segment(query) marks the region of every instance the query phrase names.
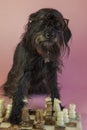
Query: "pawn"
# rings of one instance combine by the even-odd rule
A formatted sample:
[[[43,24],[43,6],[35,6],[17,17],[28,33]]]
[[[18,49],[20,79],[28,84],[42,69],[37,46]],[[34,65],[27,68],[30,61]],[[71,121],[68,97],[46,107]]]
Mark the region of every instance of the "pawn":
[[[74,104],[70,104],[69,107],[69,118],[72,119],[76,119],[76,111],[75,108],[76,110],[76,105]]]
[[[66,108],[63,109],[64,122],[65,123],[69,123],[69,122],[68,109]]]
[[[8,104],[5,116],[4,120],[7,121],[9,119],[12,108],[12,104]]]
[[[21,121],[22,126],[28,127],[29,125],[30,127],[30,119],[28,109],[26,106],[22,109],[22,123]]]
[[[64,127],[64,119],[63,112],[61,110],[59,113],[58,111],[57,118],[56,125],[60,127]]]
[[[44,127],[44,122],[45,124],[43,117],[43,113],[41,109],[37,109],[36,112],[34,123],[33,127],[36,129],[43,129]]]
[[[9,119],[12,108],[12,104],[13,100],[11,99],[10,98],[10,102],[7,106],[6,113],[5,114],[4,121],[8,121],[8,119]]]
[[[22,110],[22,120],[21,125],[24,127],[29,127],[30,125],[30,119],[28,107],[27,108],[28,103],[28,99],[25,97],[23,100],[23,101],[25,104],[25,105]]]
[[[5,113],[5,100],[4,99],[0,99],[0,118],[2,118]]]

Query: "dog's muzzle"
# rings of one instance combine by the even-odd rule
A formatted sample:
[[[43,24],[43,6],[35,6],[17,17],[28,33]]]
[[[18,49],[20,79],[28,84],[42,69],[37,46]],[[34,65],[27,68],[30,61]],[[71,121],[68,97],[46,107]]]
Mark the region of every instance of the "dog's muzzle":
[[[52,58],[56,56],[54,47],[55,45],[57,50],[58,46],[57,44],[58,42],[58,37],[55,31],[53,30],[48,30],[48,29],[42,33],[39,33],[37,37],[36,36],[36,41],[37,45],[36,43],[36,49],[38,53],[42,56],[45,62],[48,62],[54,59]]]

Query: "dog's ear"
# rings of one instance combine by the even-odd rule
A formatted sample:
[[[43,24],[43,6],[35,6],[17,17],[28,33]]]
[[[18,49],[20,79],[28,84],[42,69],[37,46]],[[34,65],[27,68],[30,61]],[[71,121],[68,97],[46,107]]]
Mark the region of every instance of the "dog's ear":
[[[28,21],[27,28],[29,28],[31,23],[34,21],[36,21],[36,17],[37,13],[33,13],[29,16]]]
[[[68,21],[68,19],[64,19],[64,28],[63,29],[64,41],[67,47],[68,42],[70,39],[72,35],[70,30],[68,26],[69,19]]]
[[[32,13],[29,18],[30,23],[31,22],[36,20],[37,14],[38,13]]]

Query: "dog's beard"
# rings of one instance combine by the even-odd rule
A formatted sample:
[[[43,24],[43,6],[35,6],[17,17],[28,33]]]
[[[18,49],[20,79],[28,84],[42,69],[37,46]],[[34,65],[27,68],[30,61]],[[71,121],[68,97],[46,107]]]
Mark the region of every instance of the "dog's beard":
[[[51,42],[47,41],[43,41],[45,42],[39,43],[42,45],[37,45],[36,49],[38,54],[41,55],[45,62],[45,63],[48,62],[57,60],[58,56],[60,52],[59,45],[56,43],[54,43],[50,41]]]
[[[50,61],[50,50],[46,48],[44,46],[42,47],[38,47],[37,50],[38,54],[41,55],[45,62],[45,63]]]

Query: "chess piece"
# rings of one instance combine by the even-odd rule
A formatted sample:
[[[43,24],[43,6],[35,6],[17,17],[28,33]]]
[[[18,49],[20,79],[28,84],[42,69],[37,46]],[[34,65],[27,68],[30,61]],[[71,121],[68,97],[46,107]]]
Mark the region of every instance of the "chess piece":
[[[44,116],[52,116],[52,104],[51,99],[52,98],[48,97],[45,99],[46,105],[45,103],[45,108],[46,108],[44,112]]]
[[[34,125],[33,125],[35,129],[43,129],[44,128],[44,124],[43,113],[41,109],[37,109],[36,111],[35,122],[34,120]]]
[[[29,111],[27,106],[28,102],[27,98],[24,98],[23,103],[24,101],[25,105],[22,110],[22,120],[21,125],[25,127],[29,127],[30,125],[30,120]]]
[[[26,127],[30,125],[29,121],[30,123],[29,111],[28,113],[28,108],[25,106],[22,110],[22,123],[21,121],[22,126],[26,126]]]
[[[0,99],[0,118],[2,118],[4,116],[5,112],[5,100],[4,99]]]
[[[5,121],[7,121],[10,115],[12,108],[12,104],[8,104],[5,116]]]
[[[11,98],[10,104],[7,105],[7,107],[4,119],[6,122],[8,120],[12,109],[12,100]]]
[[[57,118],[56,125],[60,127],[64,127],[64,120],[63,111],[59,111],[57,115]]]
[[[55,113],[55,117],[57,115],[59,111],[61,111],[60,105],[61,101],[59,100],[60,99],[54,98],[54,108],[53,108]]]
[[[69,122],[68,109],[66,108],[64,108],[63,111],[64,122],[65,124],[68,123],[69,123]]]
[[[74,104],[69,104],[69,118],[75,120],[76,118],[76,111],[75,108],[76,110],[76,105]]]
[[[48,97],[44,100],[46,101],[45,110],[43,116],[44,114],[45,124],[48,125],[54,125],[55,123],[55,116],[51,114],[53,113],[52,109],[53,111],[52,106],[52,102],[50,97]]]

